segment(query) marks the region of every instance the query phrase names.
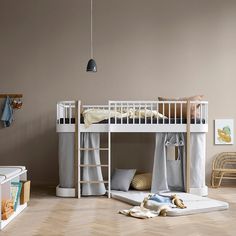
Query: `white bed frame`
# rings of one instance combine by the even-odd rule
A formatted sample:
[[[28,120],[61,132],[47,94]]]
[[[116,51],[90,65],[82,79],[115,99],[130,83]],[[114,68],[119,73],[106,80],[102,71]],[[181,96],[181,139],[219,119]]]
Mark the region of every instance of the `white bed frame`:
[[[108,180],[103,182],[108,184],[108,198],[111,198],[111,188],[110,184],[111,176],[111,133],[122,132],[137,132],[153,133],[162,132],[187,132],[187,154],[186,177],[186,186],[187,192],[193,193],[196,189],[191,190],[189,185],[190,175],[190,162],[188,161],[190,157],[190,133],[197,132],[204,133],[208,132],[208,101],[109,101],[107,105],[81,105],[81,101],[62,101],[57,103],[57,127],[56,125],[57,132],[75,132],[76,144],[75,150],[76,156],[75,160],[76,170],[76,189],[68,189],[57,187],[57,195],[65,197],[81,197],[80,187],[82,183],[91,183],[91,182],[80,181],[80,169],[86,166],[80,164],[80,155],[81,151],[95,150],[93,149],[85,149],[80,147],[80,133],[85,132],[91,132],[108,133],[108,147],[98,149],[102,151],[108,151],[108,164],[101,167],[108,167]],[[127,109],[133,109],[137,111],[143,110],[156,111],[162,113],[165,117],[165,111],[164,106],[169,106],[169,112],[168,123],[159,122],[159,118],[155,119],[152,117],[148,120],[145,111],[145,116],[142,120],[138,111],[139,116],[137,119],[131,118],[131,123],[124,122],[122,118],[119,124],[116,115],[111,123],[110,111],[119,111],[123,112]],[[108,123],[96,123],[86,128],[84,124],[80,123],[80,116],[81,112],[88,109],[101,109],[108,110],[109,114]],[[183,124],[183,106],[187,106],[187,122]],[[195,114],[193,118],[190,117],[190,106],[195,106]],[[174,123],[171,123],[171,108],[174,107]],[[180,123],[177,123],[177,112],[180,111]],[[197,106],[200,106],[200,117],[199,119],[197,112]],[[203,189],[204,193],[198,193],[202,195],[207,195],[207,189]],[[163,110],[157,110],[161,104],[162,106]],[[70,120],[75,117],[75,124]],[[98,181],[93,181],[92,183],[101,183]],[[62,125],[60,122],[61,118],[63,120]]]

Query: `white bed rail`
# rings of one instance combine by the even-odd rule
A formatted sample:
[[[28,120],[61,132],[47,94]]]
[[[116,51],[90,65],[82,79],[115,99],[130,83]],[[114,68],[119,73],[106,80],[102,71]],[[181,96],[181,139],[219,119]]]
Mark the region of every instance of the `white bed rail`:
[[[83,105],[82,107],[84,111],[90,109],[97,109],[108,110],[109,106],[107,105]]]
[[[113,118],[111,124],[176,124],[186,124],[187,114],[187,101],[109,101],[110,119]],[[208,102],[204,101],[190,101],[191,117],[191,124],[208,124]],[[127,119],[120,119],[120,114],[127,114]]]
[[[111,132],[179,132],[186,132],[187,114],[187,101],[109,101],[108,105],[80,105],[81,101],[78,101],[79,106],[77,111],[80,115],[83,111],[90,110],[104,110],[108,111],[108,125],[106,123],[102,124],[97,124],[88,128],[84,127],[82,123],[81,132],[99,132],[108,132],[108,126],[111,127]],[[74,128],[76,113],[76,101],[62,101],[57,103],[57,131],[67,132],[74,132],[75,128]],[[208,128],[208,101],[190,101],[191,127],[191,132],[207,132]],[[79,126],[80,124],[80,118],[79,120]]]
[[[74,123],[73,121],[73,117],[74,119],[76,115],[75,107],[76,109],[75,103],[76,105],[76,101],[61,101],[57,103],[57,123],[60,124],[70,124]],[[82,107],[79,106],[78,109],[79,109],[78,112],[81,113],[82,111],[89,110],[107,110],[109,109],[109,105],[82,105]],[[79,104],[81,104],[80,101]]]
[[[75,101],[61,101],[57,103],[57,124],[72,124],[72,118],[75,118]]]

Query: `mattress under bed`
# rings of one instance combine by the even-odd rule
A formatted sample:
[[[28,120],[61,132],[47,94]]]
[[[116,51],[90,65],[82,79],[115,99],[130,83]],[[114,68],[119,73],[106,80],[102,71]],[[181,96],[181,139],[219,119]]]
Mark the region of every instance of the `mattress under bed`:
[[[225,210],[229,208],[229,204],[225,202],[216,200],[187,193],[181,192],[170,192],[164,194],[168,196],[175,194],[177,194],[183,201],[187,208],[183,209],[177,208],[173,208],[169,211],[167,212],[167,216],[175,216],[188,215],[200,213],[216,211],[221,210]],[[119,200],[134,206],[139,206],[145,197],[147,197],[149,193],[148,192],[136,191],[129,191],[127,192],[112,190],[111,193],[112,198]]]

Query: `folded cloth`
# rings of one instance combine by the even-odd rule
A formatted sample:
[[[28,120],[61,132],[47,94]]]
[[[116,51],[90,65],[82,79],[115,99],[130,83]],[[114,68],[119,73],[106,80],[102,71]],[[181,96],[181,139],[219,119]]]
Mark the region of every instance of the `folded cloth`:
[[[133,217],[143,219],[151,218],[155,217],[159,215],[159,212],[157,211],[150,210],[143,207],[137,206],[135,206],[128,210],[123,210],[119,211],[119,213],[124,215]]]
[[[3,121],[4,127],[9,127],[13,121],[13,110],[11,106],[11,100],[9,96],[7,96],[3,109],[1,120]]]
[[[10,209],[10,210],[2,214],[2,220],[6,220],[14,213],[14,209]]]
[[[14,208],[13,201],[9,199],[5,200],[4,198],[1,203],[1,212],[2,214],[9,211],[10,210]]]

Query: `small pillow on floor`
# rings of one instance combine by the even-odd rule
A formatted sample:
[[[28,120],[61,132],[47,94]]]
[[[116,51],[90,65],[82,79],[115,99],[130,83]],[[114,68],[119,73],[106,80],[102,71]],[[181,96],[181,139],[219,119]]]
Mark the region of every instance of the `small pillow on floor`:
[[[151,187],[152,176],[151,173],[146,173],[142,174],[139,174],[135,175],[132,181],[132,187],[137,190],[149,190]]]
[[[111,184],[111,189],[113,190],[128,191],[132,180],[135,174],[136,170],[137,169],[115,169],[114,173],[112,177]]]

